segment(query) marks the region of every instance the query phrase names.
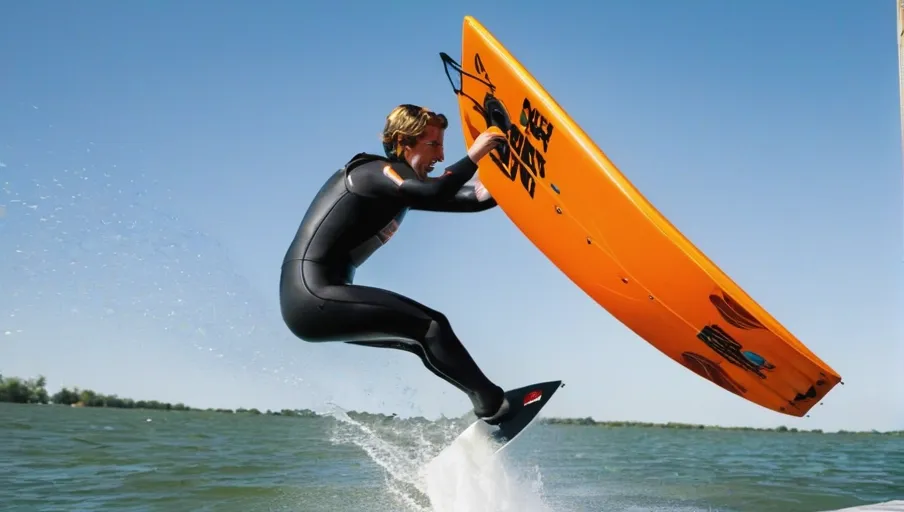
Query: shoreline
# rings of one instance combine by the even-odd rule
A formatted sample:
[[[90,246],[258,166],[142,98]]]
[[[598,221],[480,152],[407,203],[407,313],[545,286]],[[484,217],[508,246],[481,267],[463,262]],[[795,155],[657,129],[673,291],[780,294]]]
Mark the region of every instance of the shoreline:
[[[92,390],[64,387],[51,396],[46,389],[46,380],[42,375],[35,379],[0,376],[0,403],[9,403],[25,405],[39,405],[157,411],[197,412],[311,418],[325,418],[311,409],[283,409],[279,411],[266,410],[262,411],[256,408],[198,408],[179,403],[174,404],[155,400],[138,400],[99,393]],[[765,427],[723,426],[672,422],[660,423],[635,421],[595,420],[591,417],[576,418],[542,417],[536,419],[537,424],[605,428],[637,428],[753,432],[763,432],[832,435],[847,435],[893,437],[904,437],[904,430],[880,431],[855,431],[841,430],[826,433],[820,429],[804,429],[783,426]],[[419,416],[402,420],[395,414],[373,413],[350,410],[345,413],[356,419],[383,421],[404,421],[430,423],[435,422]],[[448,418],[453,421],[463,418]]]

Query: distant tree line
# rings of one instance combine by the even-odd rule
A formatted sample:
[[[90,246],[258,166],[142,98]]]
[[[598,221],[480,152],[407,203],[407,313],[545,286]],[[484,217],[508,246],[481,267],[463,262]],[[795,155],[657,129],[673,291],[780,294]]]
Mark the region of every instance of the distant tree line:
[[[241,414],[307,417],[318,417],[317,413],[308,409],[272,411],[268,410],[264,412],[254,408],[244,408],[234,409],[214,408],[200,409],[187,406],[182,403],[173,404],[154,400],[136,400],[98,393],[91,390],[70,389],[65,387],[51,396],[46,389],[46,380],[43,375],[33,379],[24,379],[16,377],[4,377],[0,373],[0,402],[9,402],[23,404],[48,404],[69,406],[182,411],[199,411]],[[711,426],[698,424],[670,423],[659,424],[655,423],[620,421],[596,421],[592,417],[576,418],[556,418],[542,417],[537,420],[541,424],[587,426],[615,428],[619,427],[753,431],[794,432],[822,433],[820,429],[808,430],[800,430],[783,426],[772,428],[734,427]],[[375,413],[348,411],[348,415],[356,419],[375,421],[392,421],[397,416]],[[869,434],[899,436],[904,436],[904,431],[878,432],[853,432],[841,430],[836,434]],[[407,420],[417,422],[429,422],[424,417],[418,417]]]
[[[43,375],[33,379],[24,379],[16,377],[5,377],[0,374],[0,402],[27,404],[46,404],[85,407],[100,407],[130,409],[219,412],[228,413],[239,413],[296,416],[316,416],[315,412],[308,410],[284,410],[276,412],[267,410],[265,414],[256,409],[230,409],[216,408],[200,409],[189,407],[182,403],[175,404],[153,400],[137,400],[99,393],[92,390],[75,388],[71,389],[64,387],[54,394],[50,396],[46,389],[46,379]]]
[[[603,427],[664,428],[669,429],[700,429],[730,431],[767,431],[771,432],[808,433],[823,434],[822,429],[807,430],[780,426],[773,428],[714,426],[699,424],[691,424],[671,422],[665,423],[634,422],[628,421],[596,421],[589,417],[582,418],[542,418],[537,421],[547,424],[592,426]],[[890,431],[884,432],[874,431],[862,432],[839,430],[836,434],[869,434],[899,436],[904,436],[904,431]]]
[[[25,380],[15,377],[4,377],[0,373],[0,402],[7,402],[27,404],[46,404],[51,400],[46,390],[46,380],[42,375],[36,379]]]

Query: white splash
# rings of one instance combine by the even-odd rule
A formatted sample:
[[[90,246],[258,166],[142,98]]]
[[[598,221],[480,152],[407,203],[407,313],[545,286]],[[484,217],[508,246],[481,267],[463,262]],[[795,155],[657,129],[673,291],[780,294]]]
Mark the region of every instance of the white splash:
[[[479,423],[467,430],[428,464],[424,472],[430,502],[435,512],[515,512],[552,512],[542,499],[542,484],[538,475],[535,481],[526,480],[501,453],[495,453],[496,445],[488,438],[486,429],[479,427],[485,424]]]
[[[395,502],[394,511],[423,512],[552,512],[551,508],[544,503],[539,473],[529,476],[500,453],[494,453],[496,447],[480,428],[470,428],[464,431],[460,421],[418,422],[411,420],[397,420],[369,424],[353,419],[337,407],[324,414],[339,420],[339,426],[331,441],[338,443],[350,443],[362,449],[386,474],[386,492]]]

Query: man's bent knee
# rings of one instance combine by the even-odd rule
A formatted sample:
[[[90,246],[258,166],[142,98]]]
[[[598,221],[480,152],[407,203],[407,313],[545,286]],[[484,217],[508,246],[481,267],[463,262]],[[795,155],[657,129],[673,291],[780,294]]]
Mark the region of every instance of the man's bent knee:
[[[296,312],[289,312],[283,311],[283,319],[286,326],[292,334],[303,341],[312,342],[319,341],[319,335],[316,322],[312,322],[303,315]]]
[[[323,318],[319,305],[313,304],[307,298],[290,295],[281,295],[280,303],[282,318],[287,328],[299,339],[310,342],[330,341],[324,338],[328,331],[327,320]]]

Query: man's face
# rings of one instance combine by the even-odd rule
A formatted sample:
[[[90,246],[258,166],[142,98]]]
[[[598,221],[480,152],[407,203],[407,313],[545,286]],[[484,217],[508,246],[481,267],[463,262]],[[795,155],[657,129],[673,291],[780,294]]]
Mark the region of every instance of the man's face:
[[[434,168],[435,164],[444,160],[444,151],[443,147],[444,137],[444,130],[436,126],[428,125],[425,129],[424,133],[420,136],[414,146],[405,148],[406,159],[421,179],[425,178]]]

